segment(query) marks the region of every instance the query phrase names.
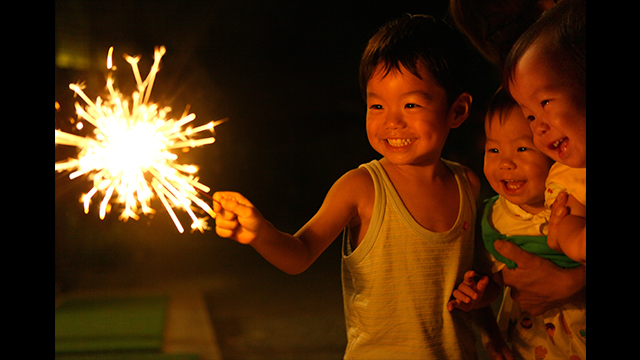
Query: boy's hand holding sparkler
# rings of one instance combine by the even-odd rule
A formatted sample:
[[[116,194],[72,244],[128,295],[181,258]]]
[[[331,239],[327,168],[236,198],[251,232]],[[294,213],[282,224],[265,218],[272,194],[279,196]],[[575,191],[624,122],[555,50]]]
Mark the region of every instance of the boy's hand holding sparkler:
[[[357,212],[357,199],[366,191],[373,192],[373,185],[368,178],[370,188],[362,184],[363,175],[369,176],[366,169],[352,170],[333,185],[320,209],[312,219],[293,235],[278,230],[271,222],[267,221],[257,208],[241,194],[233,192],[216,192],[213,196],[213,210],[216,216],[216,231],[219,236],[232,239],[240,243],[250,245],[272,264],[288,274],[299,274],[308,268],[329,245],[334,241]]]
[[[268,222],[251,202],[239,193],[229,192],[216,192],[213,196],[213,209],[216,215],[216,231],[219,236],[226,238],[230,238],[242,244],[252,244],[257,237],[260,231]]]
[[[232,239],[242,244],[250,245],[255,249],[268,261],[285,272],[291,274],[297,274],[305,270],[327,246],[316,249],[308,243],[313,241],[300,236],[300,232],[294,236],[280,231],[268,221],[264,217],[252,203],[239,193],[231,192],[216,192],[213,196],[213,209],[216,215],[216,231],[219,236]]]

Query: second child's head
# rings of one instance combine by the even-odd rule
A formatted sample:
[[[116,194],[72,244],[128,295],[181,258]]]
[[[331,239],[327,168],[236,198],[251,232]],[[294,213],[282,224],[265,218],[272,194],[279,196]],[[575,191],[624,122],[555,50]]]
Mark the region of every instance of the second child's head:
[[[518,39],[506,59],[503,74],[503,84],[522,108],[523,113],[529,120],[537,147],[553,159],[570,167],[586,168],[586,4],[584,0],[565,0],[549,10]]]
[[[518,105],[505,90],[500,89],[494,96],[488,110],[485,120],[486,141],[485,146],[484,170],[485,176],[493,189],[510,202],[519,206],[530,213],[536,214],[544,208],[545,181],[553,161],[545,155],[534,145],[532,132],[527,121]]]
[[[415,164],[438,160],[450,129],[460,126],[468,116],[472,98],[466,91],[468,49],[461,35],[443,21],[424,15],[407,15],[384,25],[370,40],[360,62],[360,82],[363,95],[367,102],[367,132],[369,140],[374,149],[396,164]]]

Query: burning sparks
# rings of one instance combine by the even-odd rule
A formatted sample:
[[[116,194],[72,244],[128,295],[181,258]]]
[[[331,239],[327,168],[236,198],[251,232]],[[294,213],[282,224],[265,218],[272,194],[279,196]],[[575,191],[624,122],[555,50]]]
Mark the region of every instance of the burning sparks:
[[[125,206],[118,219],[126,221],[130,218],[138,220],[141,213],[146,215],[156,213],[150,205],[150,200],[157,196],[165,207],[180,233],[185,231],[172,208],[180,208],[187,212],[193,222],[190,228],[203,232],[208,229],[206,218],[196,217],[194,204],[212,217],[216,215],[207,203],[198,197],[198,192],[208,193],[210,189],[199,182],[196,176],[198,166],[176,163],[177,156],[169,150],[196,147],[213,143],[215,137],[194,138],[194,135],[208,131],[212,136],[215,127],[227,119],[213,121],[198,127],[183,127],[195,119],[195,115],[185,112],[179,120],[168,118],[171,109],[149,101],[156,74],[159,70],[160,60],[166,51],[164,47],[155,47],[154,62],[148,75],[143,82],[137,65],[140,57],[123,56],[132,68],[138,88],[128,99],[114,87],[112,55],[114,50],[110,47],[106,66],[110,70],[106,85],[109,95],[104,99],[98,97],[93,101],[83,92],[84,86],[80,84],[70,84],[69,88],[73,91],[87,104],[83,107],[77,101],[75,107],[78,120],[83,119],[95,127],[95,137],[83,137],[55,129],[55,144],[73,146],[80,149],[77,157],[55,163],[55,171],[72,171],[69,178],[74,179],[87,173],[93,181],[93,188],[81,197],[85,213],[89,212],[91,201],[99,191],[103,196],[99,209],[99,215],[102,220],[112,207],[111,200]]]

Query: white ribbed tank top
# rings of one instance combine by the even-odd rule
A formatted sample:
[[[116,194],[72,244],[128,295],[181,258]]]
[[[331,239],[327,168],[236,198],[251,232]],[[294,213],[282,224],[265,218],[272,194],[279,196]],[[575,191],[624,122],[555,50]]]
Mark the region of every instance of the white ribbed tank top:
[[[474,334],[466,313],[456,310],[450,313],[446,306],[456,285],[463,280],[463,274],[472,267],[475,218],[475,201],[464,168],[459,164],[442,159],[453,173],[458,184],[460,203],[457,220],[452,228],[442,233],[433,232],[419,225],[406,208],[381,164],[376,160],[360,166],[368,170],[373,180],[375,191],[374,209],[369,227],[362,241],[352,253],[348,227],[343,238],[342,281],[348,343],[344,359],[385,359],[475,359]]]

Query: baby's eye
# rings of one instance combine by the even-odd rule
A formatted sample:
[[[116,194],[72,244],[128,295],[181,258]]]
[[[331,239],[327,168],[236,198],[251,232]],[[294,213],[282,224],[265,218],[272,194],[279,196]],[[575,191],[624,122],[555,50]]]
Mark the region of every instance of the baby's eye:
[[[405,105],[405,108],[411,109],[412,108],[418,107],[419,105],[413,103],[409,103]]]
[[[551,100],[545,100],[541,102],[541,106],[544,108],[550,101]]]
[[[517,150],[517,152],[523,152],[528,150],[528,148],[526,147],[519,147]]]
[[[374,104],[372,105],[368,108],[373,109],[379,110],[383,108],[382,105],[376,104]]]
[[[528,117],[527,115],[527,120],[531,122],[532,122],[536,119],[535,118],[533,115],[529,115]]]
[[[499,151],[497,148],[489,148],[491,149],[487,149],[487,153],[492,153],[496,154],[500,152]]]

